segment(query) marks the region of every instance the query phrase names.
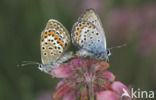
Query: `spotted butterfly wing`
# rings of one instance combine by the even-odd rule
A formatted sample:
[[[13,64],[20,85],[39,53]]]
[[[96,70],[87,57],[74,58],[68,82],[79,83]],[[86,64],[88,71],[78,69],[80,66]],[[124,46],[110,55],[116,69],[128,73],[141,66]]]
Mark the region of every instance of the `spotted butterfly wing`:
[[[72,42],[80,48],[81,48],[79,52],[78,51],[78,55],[82,56],[86,55],[87,56],[91,56],[98,59],[103,59],[101,60],[106,59],[107,61],[108,57],[106,47],[106,42],[104,30],[103,30],[101,22],[99,18],[96,14],[94,10],[92,9],[88,9],[90,10],[86,10],[86,12],[80,17],[79,18],[77,22],[75,23],[73,27],[71,37],[72,35]]]
[[[47,67],[52,67],[51,65],[55,63],[57,63],[64,54],[65,50],[67,49],[70,42],[70,38],[69,34],[67,30],[61,23],[56,20],[52,19],[50,19],[47,24],[41,35],[41,43],[40,41],[41,49],[41,56],[42,64],[42,68],[39,69],[47,71]]]
[[[94,26],[95,24],[95,26],[99,32],[100,33],[100,37],[101,35],[104,39],[104,43],[103,44],[106,49],[106,38],[102,23],[99,17],[95,12],[95,10],[90,8],[91,9],[87,9],[84,13],[84,14],[81,15],[78,19],[78,21],[86,21],[92,23]]]

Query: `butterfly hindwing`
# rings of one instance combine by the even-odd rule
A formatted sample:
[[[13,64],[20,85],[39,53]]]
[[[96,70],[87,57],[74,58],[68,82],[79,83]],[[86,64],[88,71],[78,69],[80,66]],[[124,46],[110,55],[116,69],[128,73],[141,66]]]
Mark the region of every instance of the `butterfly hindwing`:
[[[41,35],[41,56],[42,64],[50,64],[54,63],[58,60],[59,60],[61,56],[62,56],[64,52],[67,48],[70,42],[70,37],[68,32],[66,28],[59,22],[56,20],[53,19],[49,20],[47,24],[45,29],[43,31]]]
[[[78,19],[78,21],[87,21],[95,25],[100,34],[100,36],[102,36],[104,40],[104,41],[103,45],[105,46],[106,49],[106,39],[105,34],[102,23],[99,17],[96,13],[94,9],[87,9]]]
[[[84,57],[88,56],[94,58],[102,60],[108,60],[108,55],[107,53],[108,49],[106,47],[106,39],[104,30],[102,26],[102,23],[100,19],[97,15],[93,9],[88,9],[79,17],[77,22],[74,25],[72,29],[72,34],[71,32],[72,40],[73,44],[74,44],[80,48],[80,49],[81,50],[77,51],[77,55],[81,57],[81,56]]]
[[[95,26],[96,25],[91,24],[93,23],[82,21],[78,21],[80,22],[75,23],[73,27],[72,34],[72,40],[78,47],[83,48],[91,52],[95,53],[102,52],[103,49],[104,51],[104,47],[103,42],[104,42],[103,37],[101,37],[99,32]]]

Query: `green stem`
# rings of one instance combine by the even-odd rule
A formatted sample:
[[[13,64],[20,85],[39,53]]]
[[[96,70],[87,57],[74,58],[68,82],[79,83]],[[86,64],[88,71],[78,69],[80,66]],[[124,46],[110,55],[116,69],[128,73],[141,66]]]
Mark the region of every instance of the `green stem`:
[[[89,100],[94,100],[94,90],[93,83],[91,81],[88,85],[88,90],[89,88],[88,92],[89,90]]]

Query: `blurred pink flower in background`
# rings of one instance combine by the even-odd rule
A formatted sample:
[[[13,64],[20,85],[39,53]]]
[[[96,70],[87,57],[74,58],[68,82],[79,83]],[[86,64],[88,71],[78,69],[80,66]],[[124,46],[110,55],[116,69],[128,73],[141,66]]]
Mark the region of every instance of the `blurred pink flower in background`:
[[[145,56],[150,54],[153,50],[153,53],[156,49],[156,8],[155,6],[151,4],[152,5],[147,5],[146,7],[141,9],[141,12],[140,17],[144,23],[143,23],[138,31],[140,32],[141,36],[139,44],[139,50],[141,54]]]
[[[109,14],[107,20],[106,24],[107,22],[109,27],[110,25],[110,32],[112,33],[111,35],[117,39],[121,40],[120,39],[124,40],[122,39],[127,39],[131,37],[130,35],[133,35],[129,33],[132,32],[132,25],[134,24],[133,21],[135,19],[132,19],[134,15],[131,14],[131,11],[127,10],[129,9],[122,8],[118,8],[120,9],[115,10],[110,13],[110,16]],[[135,18],[137,18],[136,16]]]
[[[155,51],[156,49],[156,29],[152,30],[153,29],[149,30],[151,29],[147,30],[149,29],[145,30],[142,34],[143,34],[141,38],[141,40],[139,44],[140,45],[139,48],[138,47],[140,53],[145,56],[150,54],[150,53]]]
[[[76,100],[76,98],[79,98],[81,100],[95,100],[93,99],[96,95],[97,100],[119,100],[121,99],[121,95],[123,92],[123,88],[129,92],[129,89],[122,83],[118,81],[114,81],[115,79],[115,77],[113,73],[107,70],[109,68],[109,64],[106,62],[102,61],[90,60],[79,59],[75,59],[66,64],[56,68],[51,71],[51,73],[52,77],[61,78],[63,78],[63,80],[58,83],[56,89],[56,90],[53,95],[53,98],[56,100],[62,98],[64,99],[62,100]],[[130,99],[126,99],[124,100],[128,100]]]
[[[117,39],[118,40],[128,40],[132,41],[136,38],[133,37],[139,37],[138,45],[137,46],[140,54],[145,55],[149,54],[154,48],[156,48],[156,28],[155,30],[156,26],[156,8],[154,5],[150,4],[147,4],[142,7],[144,8],[139,8],[139,7],[134,9],[126,8],[120,8],[113,10],[112,11],[108,16],[106,19],[106,23],[109,27],[109,33],[112,33],[111,39],[113,40]]]

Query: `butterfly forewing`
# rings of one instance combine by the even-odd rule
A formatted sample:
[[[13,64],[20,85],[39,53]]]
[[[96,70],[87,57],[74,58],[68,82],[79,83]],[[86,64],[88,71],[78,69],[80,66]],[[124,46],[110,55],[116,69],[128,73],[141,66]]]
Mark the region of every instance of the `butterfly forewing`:
[[[41,35],[41,56],[42,64],[49,64],[54,63],[62,56],[64,52],[67,48],[70,42],[70,37],[68,32],[66,28],[59,22],[53,19],[52,19],[50,20],[49,20],[46,26],[46,27],[43,31]]]

